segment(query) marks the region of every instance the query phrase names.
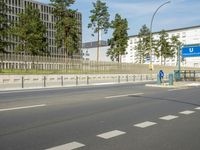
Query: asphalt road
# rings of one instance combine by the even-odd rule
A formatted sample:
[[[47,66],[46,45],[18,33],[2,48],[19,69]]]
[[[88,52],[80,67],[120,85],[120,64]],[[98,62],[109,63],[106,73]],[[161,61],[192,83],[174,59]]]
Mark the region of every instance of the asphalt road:
[[[75,149],[86,150],[200,150],[200,88],[196,87],[185,89],[170,89],[146,87],[142,84],[130,84],[108,85],[70,88],[43,89],[20,91],[14,91],[0,92],[0,150],[40,150],[44,149],[53,150],[71,150]]]

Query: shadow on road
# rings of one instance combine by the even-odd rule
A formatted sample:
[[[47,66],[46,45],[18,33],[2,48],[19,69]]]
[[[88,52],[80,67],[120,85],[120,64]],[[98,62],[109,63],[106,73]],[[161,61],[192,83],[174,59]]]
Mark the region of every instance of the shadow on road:
[[[176,99],[172,99],[157,97],[143,96],[141,95],[130,95],[127,97],[131,97],[144,98],[150,100],[156,100],[163,101],[167,101],[176,103],[180,103],[194,106],[200,106],[200,104],[193,103],[189,102],[181,101]]]

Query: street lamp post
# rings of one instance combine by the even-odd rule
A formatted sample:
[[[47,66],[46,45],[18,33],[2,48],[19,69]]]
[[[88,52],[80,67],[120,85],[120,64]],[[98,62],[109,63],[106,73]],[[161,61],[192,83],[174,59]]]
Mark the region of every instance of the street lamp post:
[[[152,17],[150,27],[150,69],[153,70],[152,57],[152,27],[154,18],[159,9],[165,5],[171,2],[172,1],[168,1],[164,3],[157,8]]]

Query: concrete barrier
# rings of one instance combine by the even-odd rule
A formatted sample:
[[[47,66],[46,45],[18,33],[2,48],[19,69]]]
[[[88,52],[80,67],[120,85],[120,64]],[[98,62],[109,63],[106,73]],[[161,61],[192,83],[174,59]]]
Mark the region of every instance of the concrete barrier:
[[[85,85],[90,85],[106,83],[128,83],[146,81],[155,80],[157,75],[153,74],[154,75],[146,74],[125,74],[127,75],[121,74],[109,74],[103,75],[95,74],[97,75],[92,74],[90,75],[0,75],[0,90],[12,89],[31,88],[37,88],[58,87],[76,86]]]

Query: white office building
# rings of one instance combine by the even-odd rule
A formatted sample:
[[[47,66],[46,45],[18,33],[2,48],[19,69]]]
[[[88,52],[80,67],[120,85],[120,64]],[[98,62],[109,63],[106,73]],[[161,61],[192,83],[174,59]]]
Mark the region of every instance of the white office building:
[[[57,48],[55,38],[56,30],[55,26],[56,18],[53,14],[53,10],[54,8],[52,5],[39,2],[36,0],[4,0],[5,4],[6,4],[10,11],[7,12],[7,17],[10,22],[17,21],[19,20],[19,18],[18,14],[23,13],[28,5],[32,5],[33,7],[34,8],[39,9],[40,13],[40,18],[43,22],[47,29],[47,33],[46,34],[48,45],[47,49],[51,56],[56,57],[60,57],[64,56],[64,51],[65,51],[63,47],[61,48]],[[8,41],[12,43],[12,44],[7,47],[6,50],[9,53],[15,53],[15,48],[19,41],[19,39],[11,35],[8,37]],[[80,39],[80,43],[78,44],[82,43],[82,15],[80,12],[76,12],[75,14],[75,18],[76,18],[78,23],[78,28],[80,32],[80,34],[78,35]],[[80,53],[80,49],[75,55],[79,57]]]
[[[198,44],[200,43],[200,26],[194,26],[192,27],[182,28],[170,30],[166,30],[166,31],[169,35],[169,39],[170,38],[174,35],[179,36],[179,40],[185,45]],[[127,50],[127,54],[122,57],[122,62],[129,63],[136,63],[136,53],[135,46],[136,46],[139,39],[138,40],[138,35],[134,35],[129,37],[128,46],[126,52]],[[185,58],[183,62],[182,61],[182,66],[199,67],[200,67],[200,58],[196,57],[192,57],[190,58]],[[177,58],[166,59],[166,65],[171,66],[175,66],[177,63]],[[161,64],[160,59],[161,58],[156,58],[154,55],[152,58],[153,64]],[[153,35],[154,39],[158,39],[159,37],[159,32],[154,32]],[[146,63],[149,63],[147,60]]]
[[[90,42],[84,43],[83,42],[81,51],[82,57],[84,60],[97,61],[97,42],[96,41],[94,42]],[[111,61],[110,57],[107,56],[107,52],[109,48],[109,47],[106,41],[100,41],[99,54],[99,61],[104,62],[111,62]]]

